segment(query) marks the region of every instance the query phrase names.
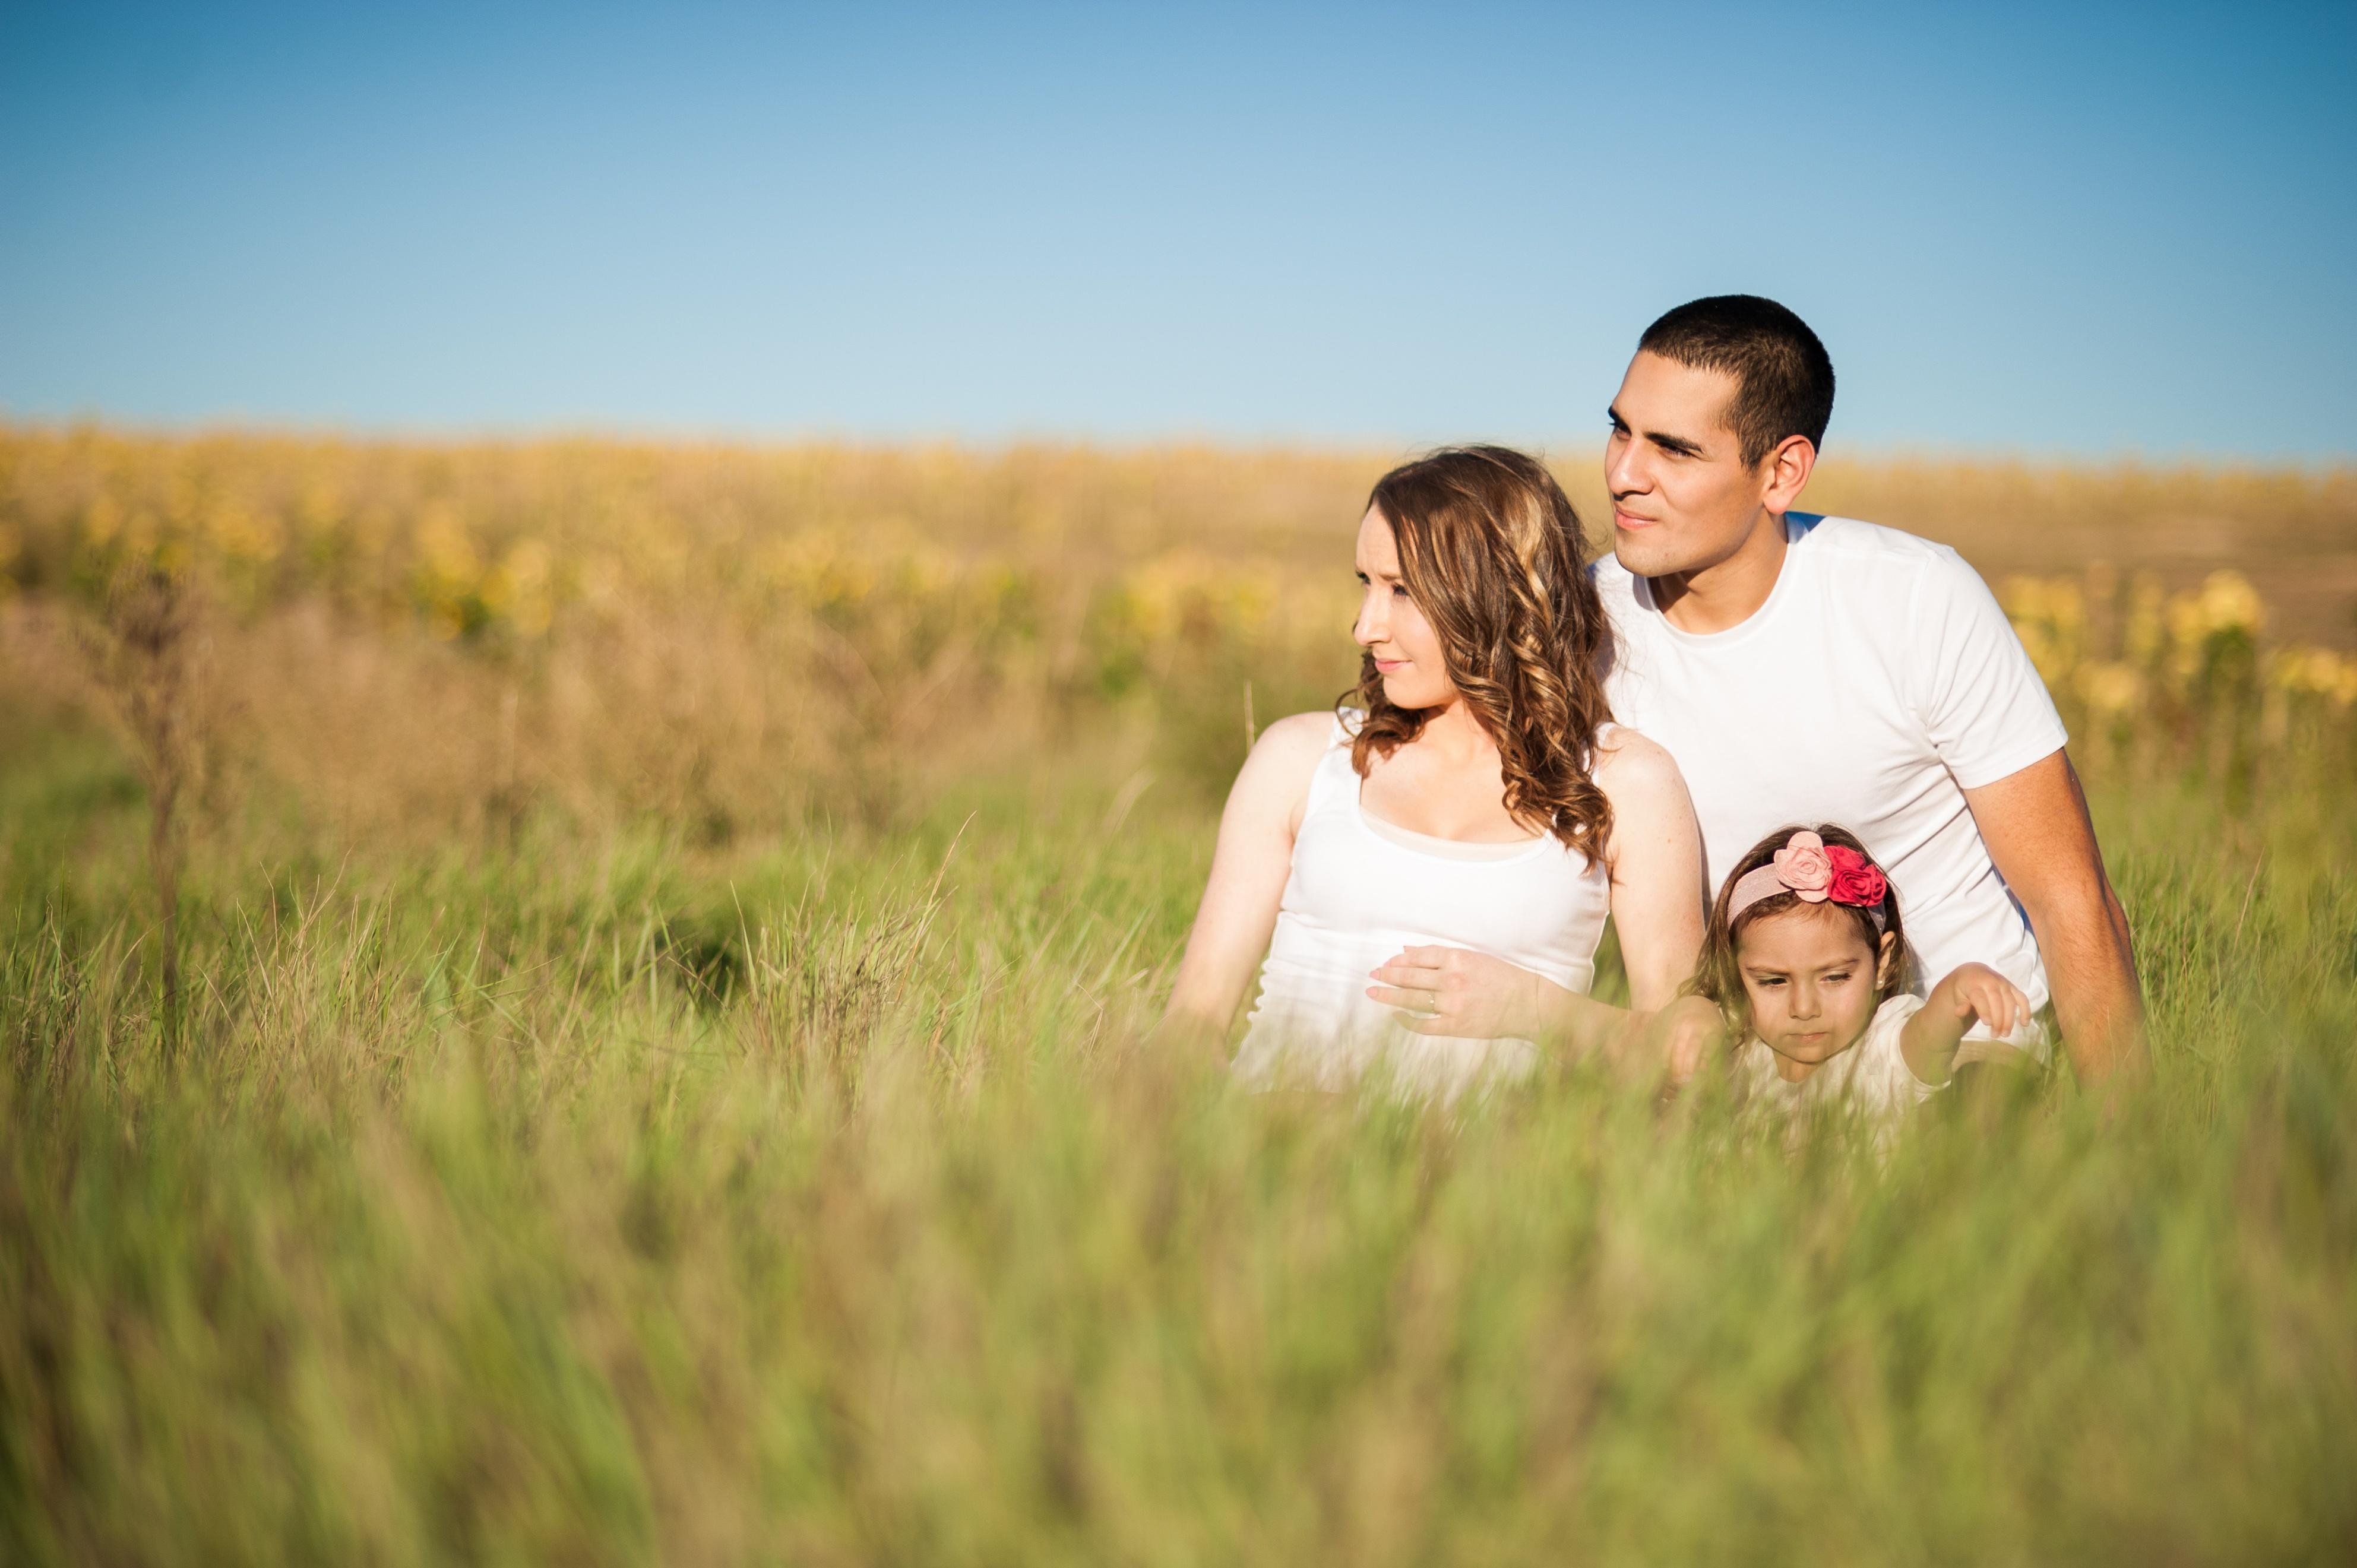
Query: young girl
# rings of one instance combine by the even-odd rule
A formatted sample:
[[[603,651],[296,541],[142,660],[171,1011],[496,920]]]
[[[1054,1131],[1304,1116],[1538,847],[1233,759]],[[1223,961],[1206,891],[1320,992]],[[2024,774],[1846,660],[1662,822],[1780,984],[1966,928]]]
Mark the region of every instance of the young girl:
[[[1394,470],[1377,484],[1357,530],[1359,687],[1340,711],[1297,714],[1268,726],[1244,765],[1226,806],[1205,894],[1169,1002],[1170,1023],[1222,1043],[1247,993],[1258,994],[1233,1069],[1245,1083],[1344,1090],[1372,1071],[1409,1091],[1449,1099],[1480,1081],[1529,1072],[1543,1037],[1572,1051],[1610,1048],[1633,1021],[1673,1000],[1700,943],[1701,842],[1680,776],[1663,748],[1609,721],[1598,671],[1609,632],[1589,576],[1579,522],[1561,488],[1536,459],[1501,447],[1447,450]],[[1589,998],[1594,951],[1609,914],[1618,929],[1632,1010]]]
[[[2020,989],[1986,964],[1965,962],[1920,998],[1906,989],[1907,950],[1895,893],[1861,843],[1846,830],[1829,824],[1813,829],[1780,828],[1740,859],[1715,901],[1692,991],[1716,1004],[1737,1047],[1735,1069],[1744,1096],[1791,1108],[1845,1099],[1878,1119],[1893,1119],[1949,1080],[1964,1036],[1978,1022],[2003,1037],[2030,1022],[2029,1000]]]

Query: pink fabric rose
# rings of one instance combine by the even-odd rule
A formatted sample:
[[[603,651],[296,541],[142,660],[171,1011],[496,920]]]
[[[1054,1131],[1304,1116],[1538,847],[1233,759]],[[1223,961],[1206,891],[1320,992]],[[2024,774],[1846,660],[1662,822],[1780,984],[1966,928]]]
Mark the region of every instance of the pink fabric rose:
[[[1824,851],[1830,865],[1830,876],[1825,893],[1818,895],[1841,904],[1871,908],[1880,907],[1889,887],[1884,872],[1860,853],[1837,844]]]
[[[1772,861],[1781,884],[1805,902],[1815,903],[1825,901],[1833,875],[1833,865],[1820,834],[1805,830],[1792,833],[1784,848],[1776,851]]]

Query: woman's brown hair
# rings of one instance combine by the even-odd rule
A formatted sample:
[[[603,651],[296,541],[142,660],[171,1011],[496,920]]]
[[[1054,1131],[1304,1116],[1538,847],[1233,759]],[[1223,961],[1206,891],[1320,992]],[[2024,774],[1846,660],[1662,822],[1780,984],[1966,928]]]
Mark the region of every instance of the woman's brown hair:
[[[1836,911],[1852,920],[1869,952],[1878,954],[1876,985],[1878,1001],[1900,989],[1907,980],[1909,956],[1895,884],[1888,884],[1879,909],[1885,922],[1878,930],[1867,908],[1828,901],[1808,906],[1794,892],[1781,891],[1753,902],[1730,920],[1729,908],[1736,886],[1748,872],[1770,865],[1801,826],[1795,824],[1779,828],[1754,845],[1734,866],[1713,902],[1695,974],[1684,989],[1716,1003],[1728,1028],[1739,1038],[1748,1036],[1751,1028],[1749,1004],[1737,956],[1741,934],[1758,921],[1805,908]],[[1854,833],[1835,824],[1819,824],[1811,829],[1829,846],[1850,848],[1872,863],[1872,854]],[[1893,939],[1886,950],[1881,941],[1885,933]]]
[[[1375,484],[1369,501],[1394,530],[1405,588],[1437,634],[1449,680],[1499,748],[1508,812],[1599,864],[1610,832],[1611,807],[1591,776],[1595,736],[1610,715],[1601,680],[1610,631],[1593,583],[1579,520],[1559,484],[1536,459],[1507,448],[1480,446],[1443,450],[1393,470]],[[1386,756],[1420,734],[1428,714],[1393,704],[1369,651],[1355,692],[1343,697],[1367,714],[1353,744],[1353,766],[1363,778],[1376,755]]]

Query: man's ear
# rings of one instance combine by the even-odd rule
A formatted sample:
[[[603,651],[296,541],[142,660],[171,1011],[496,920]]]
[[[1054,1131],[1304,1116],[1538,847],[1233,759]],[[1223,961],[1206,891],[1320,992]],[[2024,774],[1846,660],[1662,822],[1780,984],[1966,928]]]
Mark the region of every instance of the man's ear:
[[[1760,502],[1765,510],[1781,515],[1792,508],[1809,480],[1816,457],[1816,448],[1807,437],[1796,435],[1789,436],[1761,460],[1765,486]]]

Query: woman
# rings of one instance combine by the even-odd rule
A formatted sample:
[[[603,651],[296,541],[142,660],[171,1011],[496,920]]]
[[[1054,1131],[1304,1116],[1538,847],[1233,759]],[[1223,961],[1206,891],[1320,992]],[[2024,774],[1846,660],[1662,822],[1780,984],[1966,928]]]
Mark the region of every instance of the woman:
[[[1352,634],[1364,651],[1355,705],[1272,724],[1244,763],[1223,815],[1212,869],[1169,1004],[1169,1023],[1223,1036],[1259,963],[1260,993],[1235,1068],[1248,1081],[1341,1088],[1378,1068],[1413,1090],[1451,1098],[1479,1079],[1529,1071],[1540,1036],[1598,1049],[1673,999],[1694,966],[1702,933],[1703,857],[1695,820],[1675,765],[1662,747],[1609,721],[1598,673],[1610,632],[1589,578],[1579,521],[1559,486],[1534,458],[1498,447],[1446,450],[1393,471],[1375,486],[1357,535],[1356,560],[1364,595]],[[1589,999],[1595,948],[1608,913],[1616,920],[1631,983],[1631,1012]]]

